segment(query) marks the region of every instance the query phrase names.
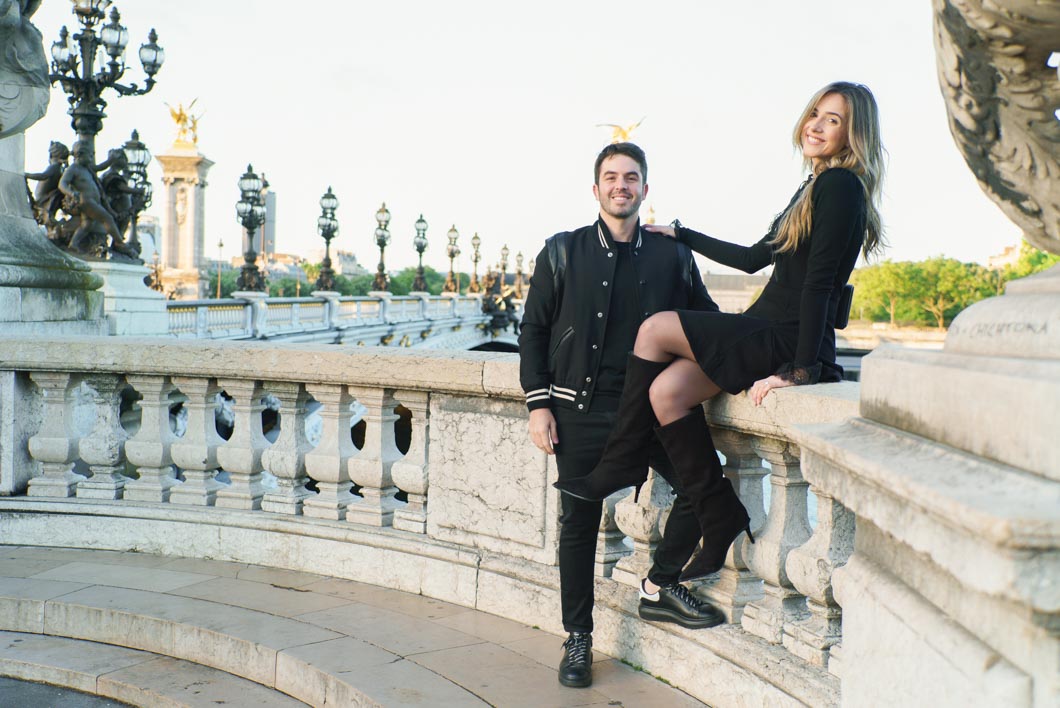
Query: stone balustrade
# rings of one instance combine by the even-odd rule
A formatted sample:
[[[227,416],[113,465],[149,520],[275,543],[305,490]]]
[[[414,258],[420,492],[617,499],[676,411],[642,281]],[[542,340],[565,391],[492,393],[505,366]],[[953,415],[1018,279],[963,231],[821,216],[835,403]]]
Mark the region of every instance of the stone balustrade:
[[[491,315],[483,313],[483,295],[455,296],[432,296],[422,292],[407,296],[393,296],[385,291],[366,296],[346,297],[333,292],[316,292],[310,297],[272,298],[244,292],[241,297],[220,299],[168,301],[169,334],[181,338],[228,340],[266,339],[299,342],[350,343],[364,346],[387,345],[422,348],[469,348],[493,340],[497,335],[491,329]]]
[[[552,486],[554,462],[530,445],[514,354],[341,347],[312,344],[111,338],[35,339],[0,341],[0,421],[20,421],[0,428],[0,450],[23,451],[1,456],[0,530],[6,543],[148,551],[249,562],[335,575],[437,597],[560,632],[556,558],[559,498]],[[857,414],[857,384],[846,383],[777,391],[756,409],[746,396],[722,397],[707,410],[727,471],[750,511],[757,544],[738,538],[722,571],[695,588],[723,610],[732,624],[695,632],[638,620],[636,585],[648,566],[672,497],[666,482],[654,476],[635,504],[631,495],[608,500],[597,558],[597,648],[638,665],[711,704],[833,705],[839,702],[838,649],[842,639],[841,611],[831,588],[831,571],[844,565],[852,550],[853,516],[839,501],[811,487],[802,477],[795,424],[837,422]],[[385,319],[399,308],[436,307],[433,299],[376,300]],[[342,299],[336,311],[361,308],[366,300]],[[283,300],[277,306],[301,309],[301,301]],[[451,298],[449,314],[462,299]]]

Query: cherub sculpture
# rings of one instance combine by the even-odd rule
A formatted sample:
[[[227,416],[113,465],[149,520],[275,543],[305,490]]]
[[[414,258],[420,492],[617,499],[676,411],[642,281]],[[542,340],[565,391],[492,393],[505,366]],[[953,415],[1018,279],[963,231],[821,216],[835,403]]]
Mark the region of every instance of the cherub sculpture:
[[[31,199],[34,217],[38,223],[46,228],[50,240],[64,247],[69,236],[64,240],[62,227],[65,224],[57,219],[56,214],[62,208],[63,194],[58,187],[70,155],[70,150],[62,143],[53,140],[49,146],[49,165],[40,173],[25,173],[25,178],[38,182]]]
[[[71,150],[74,161],[63,173],[58,186],[65,196],[64,210],[79,217],[80,222],[70,241],[70,250],[92,256],[105,256],[107,234],[111,237],[110,251],[136,261],[138,254],[125,243],[113,216],[102,203],[102,187],[95,174],[94,152],[88,142],[76,141]]]

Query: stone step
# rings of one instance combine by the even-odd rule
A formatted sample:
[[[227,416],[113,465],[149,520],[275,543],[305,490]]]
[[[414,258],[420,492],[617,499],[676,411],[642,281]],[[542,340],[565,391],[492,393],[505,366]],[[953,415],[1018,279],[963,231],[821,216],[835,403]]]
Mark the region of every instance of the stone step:
[[[280,692],[218,670],[193,663],[151,653],[80,640],[52,636],[0,631],[0,675],[30,681],[65,687],[134,705],[164,708],[215,708],[219,705],[228,705],[290,708],[304,704]]]
[[[559,687],[555,671],[561,654],[560,639],[536,628],[446,602],[351,581],[244,564],[107,551],[0,547],[0,630],[49,635],[107,645],[115,651],[147,652],[231,675],[312,705],[461,706],[604,706],[618,703],[693,707],[701,704],[690,696],[597,653],[593,688],[578,690]]]

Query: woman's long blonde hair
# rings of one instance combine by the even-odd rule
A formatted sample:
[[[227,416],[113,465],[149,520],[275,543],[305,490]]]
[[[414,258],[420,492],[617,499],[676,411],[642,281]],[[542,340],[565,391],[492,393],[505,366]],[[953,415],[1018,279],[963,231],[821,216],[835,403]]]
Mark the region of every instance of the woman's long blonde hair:
[[[805,166],[812,169],[815,176],[830,168],[841,167],[851,170],[858,176],[864,188],[867,204],[866,231],[862,251],[866,257],[882,249],[884,245],[882,224],[878,208],[882,187],[884,167],[878,108],[873,93],[864,85],[846,82],[834,82],[821,89],[811,98],[796,124],[793,136],[794,147],[801,150],[803,128],[819,102],[830,93],[844,96],[848,110],[847,127],[847,146],[838,154],[813,166],[809,159],[805,159]],[[812,226],[812,192],[814,184],[812,179],[790,208],[780,217],[773,243],[775,250],[780,253],[793,251],[809,236]]]

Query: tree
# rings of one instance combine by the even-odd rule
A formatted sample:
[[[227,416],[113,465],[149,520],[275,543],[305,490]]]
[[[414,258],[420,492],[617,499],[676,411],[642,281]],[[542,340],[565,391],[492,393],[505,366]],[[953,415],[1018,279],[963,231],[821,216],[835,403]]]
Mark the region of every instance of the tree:
[[[851,279],[855,286],[853,310],[873,321],[888,320],[892,326],[900,320],[918,319],[920,309],[917,303],[917,296],[921,283],[915,264],[911,262],[900,262],[884,261],[878,264],[856,270]]]
[[[239,276],[239,271],[234,269],[230,269],[221,271],[221,298],[229,298],[236,289],[236,283]],[[209,287],[207,293],[207,298],[215,298],[217,295],[217,271],[215,270],[210,273]]]
[[[1052,267],[1060,262],[1060,256],[1041,251],[1024,241],[1021,246],[1019,259],[1016,264],[1005,266],[1002,271],[1004,282],[1028,276]]]
[[[960,262],[955,259],[939,256],[916,264],[920,272],[919,277],[921,281],[920,298],[921,307],[934,318],[936,326],[941,330],[963,309],[975,302],[993,294],[993,284],[987,270],[978,264]]]

